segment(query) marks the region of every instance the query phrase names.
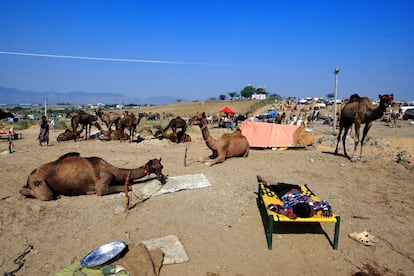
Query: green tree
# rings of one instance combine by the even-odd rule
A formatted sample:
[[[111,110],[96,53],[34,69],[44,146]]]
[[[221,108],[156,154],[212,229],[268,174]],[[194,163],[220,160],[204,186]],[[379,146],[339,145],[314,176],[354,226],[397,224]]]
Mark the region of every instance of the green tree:
[[[282,97],[279,95],[275,93],[271,93],[273,94],[270,94],[268,98],[270,98],[274,100],[282,100]]]
[[[269,94],[267,93],[265,88],[260,87],[258,88],[257,88],[255,92],[258,94]]]
[[[240,95],[245,98],[251,98],[251,97],[256,91],[256,89],[251,85],[249,85],[245,87],[241,90]]]
[[[221,100],[225,100],[226,98],[226,96],[222,94],[222,95],[219,96],[220,101]]]
[[[228,94],[232,100],[234,97],[236,97],[237,93],[238,92],[229,92]]]
[[[336,97],[335,96],[335,94],[333,93],[329,93],[325,96],[329,99]]]

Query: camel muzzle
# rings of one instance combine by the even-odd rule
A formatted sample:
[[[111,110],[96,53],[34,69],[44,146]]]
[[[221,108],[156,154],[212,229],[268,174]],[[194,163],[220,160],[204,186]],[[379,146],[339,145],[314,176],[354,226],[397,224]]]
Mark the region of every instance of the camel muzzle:
[[[163,175],[162,172],[158,172],[160,173],[157,172],[157,181],[158,180],[160,181],[162,185],[166,184],[167,176]]]

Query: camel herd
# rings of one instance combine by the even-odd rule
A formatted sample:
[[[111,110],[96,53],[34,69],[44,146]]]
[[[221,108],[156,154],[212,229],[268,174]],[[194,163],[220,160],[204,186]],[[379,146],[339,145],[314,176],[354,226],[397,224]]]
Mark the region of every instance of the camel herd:
[[[124,183],[126,178],[134,180],[153,173],[162,184],[166,183],[165,178],[162,174],[161,158],[149,160],[147,164],[138,168],[130,169],[116,168],[104,160],[98,157],[90,157],[86,158],[80,157],[78,153],[67,153],[55,161],[44,164],[32,172],[29,176],[26,184],[20,191],[21,195],[37,198],[41,200],[53,200],[59,195],[71,195],[92,194],[103,195],[125,191]],[[248,157],[250,146],[247,139],[240,130],[224,134],[218,138],[213,137],[209,132],[207,115],[203,112],[191,117],[188,122],[179,117],[172,119],[166,127],[158,126],[155,132],[149,131],[148,135],[155,135],[159,137],[167,138],[176,143],[191,141],[191,137],[186,133],[188,123],[199,127],[205,144],[212,151],[211,155],[198,158],[200,162],[205,163],[206,167],[224,162],[227,158],[238,157]],[[364,141],[373,121],[382,117],[393,100],[393,94],[379,95],[379,104],[376,108],[369,98],[364,97],[354,94],[342,107],[340,114],[339,127],[335,152],[337,155],[341,138],[343,143],[344,156],[352,161],[357,161],[356,152],[358,144],[360,144],[359,159],[362,159],[362,152]],[[99,112],[94,115],[81,112],[71,118],[72,130],[68,130],[58,135],[58,141],[77,140],[84,129],[86,130],[85,139],[88,139],[88,131],[92,125],[100,129],[100,140],[110,140],[131,141],[137,126],[143,116],[127,112],[122,116],[112,112],[105,113]],[[354,150],[351,158],[348,155],[346,149],[346,138],[351,125],[355,126]],[[359,137],[361,125],[365,125],[361,141]],[[98,118],[107,126],[105,131],[98,122]],[[165,133],[170,127],[173,133]],[[68,177],[77,174],[76,178]],[[124,132],[129,129],[129,135]],[[111,129],[114,124],[116,129]],[[79,131],[78,126],[83,126]]]
[[[127,111],[122,115],[112,111],[104,112],[99,108],[95,111],[95,115],[82,111],[78,113],[71,114],[70,118],[71,122],[71,129],[67,129],[58,135],[57,140],[59,142],[74,140],[75,142],[82,138],[86,140],[91,136],[91,127],[94,126],[99,130],[99,134],[96,138],[103,141],[119,140],[120,142],[127,141],[132,142],[135,136],[137,126],[143,117],[148,119],[148,115],[141,113],[135,114]],[[187,127],[187,122],[183,119],[178,117],[171,120],[168,125],[164,128],[160,126],[156,126],[154,131],[148,130],[142,131],[151,133],[143,133],[143,136],[161,139],[165,138],[176,143],[187,142],[191,141],[191,137],[186,133]],[[167,133],[168,128],[172,130],[172,133]],[[85,135],[81,137],[81,135],[85,130]],[[101,125],[106,125],[106,130],[105,128]],[[180,129],[179,133],[176,129]]]

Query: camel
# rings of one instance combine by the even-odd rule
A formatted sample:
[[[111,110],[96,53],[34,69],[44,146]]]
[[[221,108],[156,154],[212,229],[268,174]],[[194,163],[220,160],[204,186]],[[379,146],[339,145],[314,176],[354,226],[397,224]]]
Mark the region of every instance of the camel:
[[[179,117],[175,117],[177,118],[172,119],[169,123],[163,130],[163,132],[166,132],[170,127],[172,130],[174,135],[176,135],[176,131],[179,127],[181,129],[183,133],[185,133],[187,128],[187,122],[183,119]],[[183,138],[185,138],[185,136],[180,137]],[[181,142],[180,140],[177,141]]]
[[[114,130],[111,129],[107,130],[102,129],[102,127],[96,121],[95,125],[100,132],[101,133],[98,138],[99,139],[104,141],[117,140],[124,139],[128,140],[129,139],[129,135],[126,133],[121,134],[121,130],[118,129]]]
[[[164,138],[168,139],[172,142],[176,143],[180,143],[191,142],[191,138],[189,134],[186,133],[182,130],[176,133],[172,132],[173,133],[165,133],[161,126],[157,126],[156,129],[157,129],[154,134],[154,137],[161,139]]]
[[[286,113],[284,112],[280,113],[280,111],[277,116],[274,118],[274,122],[277,124],[282,124],[282,123],[284,120],[286,116]]]
[[[13,113],[4,111],[1,108],[0,111],[0,119],[13,118],[15,117]]]
[[[161,163],[161,158],[149,160],[145,165],[134,169],[118,168],[98,157],[80,157],[79,153],[75,152],[71,152],[62,156],[56,160],[42,165],[34,170],[28,177],[26,185],[20,190],[20,194],[26,197],[33,197],[43,201],[47,201],[56,199],[58,195],[70,196],[96,194],[98,196],[102,196],[115,193],[125,192],[125,182],[127,178],[132,181],[154,173],[159,181],[164,185],[166,182],[162,172],[163,167]]]
[[[126,128],[129,129],[130,135],[129,140],[130,144],[132,142],[132,138],[136,129],[136,127],[139,123],[141,119],[141,117],[140,116],[136,117],[133,113],[129,114],[128,111],[125,111],[125,116],[119,120],[117,129],[118,128],[121,132],[121,137],[120,141],[126,140],[124,131]]]
[[[342,131],[344,128],[344,133],[342,137],[344,156],[352,161],[356,161],[356,151],[359,141],[360,125],[365,124],[361,141],[359,159],[362,160],[362,156],[363,144],[368,132],[370,129],[374,121],[382,117],[387,108],[392,102],[393,98],[393,94],[379,95],[380,102],[378,107],[376,109],[375,107],[370,99],[366,97],[360,97],[355,94],[351,96],[350,101],[346,103],[343,107],[340,115],[339,130],[335,152],[335,154],[338,154],[338,148],[341,137]],[[346,137],[349,130],[354,123],[355,127],[354,149],[352,158],[349,158],[346,149]]]
[[[91,128],[92,124],[97,120],[97,116],[89,114],[83,111],[80,111],[80,112],[73,115],[71,119],[72,130],[74,135],[75,135],[75,142],[76,142],[78,138],[77,129],[79,125],[82,125],[82,129],[85,129],[86,133],[85,136],[85,140],[89,139],[88,138],[88,131],[90,136]]]
[[[73,140],[75,140],[76,137],[83,138],[79,136],[82,132],[83,130],[83,127],[81,130],[77,131],[76,135],[74,135],[72,130],[68,129],[67,129],[63,132],[58,135],[56,140],[59,142]]]
[[[232,133],[228,133],[224,134],[218,139],[213,138],[210,134],[207,126],[207,122],[205,112],[201,113],[203,114],[197,113],[191,120],[193,125],[198,125],[202,133],[203,138],[208,148],[212,150],[212,155],[205,157],[200,157],[199,162],[205,162],[206,166],[211,166],[215,164],[224,162],[227,158],[236,157],[247,157],[249,153],[249,143],[246,137],[242,135],[241,131],[237,130]]]
[[[121,119],[121,115],[115,112],[109,111],[111,112],[104,113],[102,117],[102,120],[106,125],[109,130],[110,130],[113,124],[115,127],[116,128],[120,119]]]
[[[105,113],[100,109],[102,108],[99,108],[95,111],[97,116],[104,122],[108,129],[109,130],[111,130],[113,124],[115,127],[116,128],[118,124],[118,123],[121,118],[121,115],[115,112],[111,111]]]

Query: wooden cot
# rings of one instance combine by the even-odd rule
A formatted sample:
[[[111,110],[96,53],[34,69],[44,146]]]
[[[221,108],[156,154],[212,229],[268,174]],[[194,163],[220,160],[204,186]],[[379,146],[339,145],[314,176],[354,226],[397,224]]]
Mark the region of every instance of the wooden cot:
[[[308,218],[298,218],[294,220],[270,210],[266,207],[270,204],[274,204],[283,205],[283,202],[279,199],[275,193],[266,187],[263,183],[258,183],[258,195],[257,202],[262,219],[266,236],[269,251],[272,249],[272,238],[274,231],[274,227],[276,223],[335,223],[335,226],[333,242],[329,239],[329,236],[325,233],[335,251],[338,247],[339,232],[340,226],[340,217],[334,214],[330,217],[325,217],[320,214],[322,212],[319,212],[312,217]],[[306,184],[301,186],[302,193],[310,197],[316,201],[321,201],[309,188]]]

